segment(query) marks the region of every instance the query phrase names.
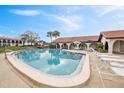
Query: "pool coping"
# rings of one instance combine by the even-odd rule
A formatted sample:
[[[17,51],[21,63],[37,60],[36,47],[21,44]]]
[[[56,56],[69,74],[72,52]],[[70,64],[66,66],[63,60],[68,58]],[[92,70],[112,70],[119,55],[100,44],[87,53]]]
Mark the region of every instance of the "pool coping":
[[[7,58],[10,63],[12,66],[23,74],[27,76],[29,78],[35,83],[38,83],[39,87],[41,83],[42,84],[43,84],[54,87],[70,87],[77,86],[81,84],[84,84],[89,80],[90,76],[90,71],[89,58],[89,54],[79,51],[76,51],[76,52],[77,53],[81,53],[86,55],[85,58],[86,59],[81,59],[81,61],[85,61],[83,63],[83,67],[81,66],[82,67],[80,73],[74,74],[76,75],[71,75],[67,77],[58,77],[60,76],[56,77],[58,76],[53,77],[55,76],[50,76],[46,74],[43,74],[37,71],[33,68],[29,66],[28,66],[24,63],[12,56],[13,53],[15,53],[15,52],[11,52],[7,53]],[[75,52],[75,51],[68,50],[66,51],[74,52]],[[67,50],[63,50],[65,51]]]

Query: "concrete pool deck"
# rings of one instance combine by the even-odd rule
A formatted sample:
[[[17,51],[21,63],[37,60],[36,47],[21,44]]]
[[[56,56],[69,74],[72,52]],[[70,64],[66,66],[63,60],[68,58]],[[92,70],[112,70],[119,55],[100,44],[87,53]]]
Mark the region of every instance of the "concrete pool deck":
[[[3,88],[12,88],[10,87],[15,88],[22,88],[35,87],[39,87],[32,83],[29,79],[28,79],[24,77],[14,69],[13,68],[8,62],[5,58],[4,55],[5,54],[0,54],[0,87]],[[98,65],[98,60],[94,58],[93,57],[90,53],[90,63],[91,73],[90,78],[86,84],[85,85],[83,84],[74,87],[80,88],[84,88],[82,87],[89,88],[100,88],[105,87],[107,88],[112,87],[112,88],[116,87],[120,88],[124,88],[124,77],[113,77],[112,80],[109,80],[100,78],[99,73],[96,68],[97,63]],[[50,86],[43,85],[40,87],[44,87],[46,88]],[[109,77],[110,76],[102,75],[105,77]]]

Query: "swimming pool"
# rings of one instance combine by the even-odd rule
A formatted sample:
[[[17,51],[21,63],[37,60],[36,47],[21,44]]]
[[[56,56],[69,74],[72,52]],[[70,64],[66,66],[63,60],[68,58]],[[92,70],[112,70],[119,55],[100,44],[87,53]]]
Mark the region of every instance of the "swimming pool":
[[[55,49],[27,49],[29,50],[22,51],[16,54],[16,57],[23,62],[40,71],[40,72],[47,73],[47,74],[60,76],[69,75],[73,74],[76,70],[80,63],[80,60],[86,55],[78,53],[74,53],[66,51],[59,50]]]
[[[8,61],[16,71],[20,73],[23,77],[28,79],[28,80],[34,84],[39,87],[46,86],[46,85],[54,87],[71,87],[76,86],[82,84],[84,84],[89,80],[90,76],[90,69],[89,58],[89,54],[86,52],[74,50],[63,50],[39,49],[27,49],[29,50],[19,51],[14,51],[6,53],[6,57]],[[47,64],[41,66],[41,63],[39,64],[35,64],[40,61],[38,60],[42,60],[39,62],[43,62],[42,64]],[[42,61],[46,59],[49,59],[45,62],[46,61]],[[43,69],[45,68],[49,68],[48,70]],[[32,64],[34,64],[36,65],[32,65]],[[44,66],[43,67],[43,68],[40,67]],[[53,70],[49,70],[49,69],[51,69]],[[59,62],[58,60],[59,57]],[[49,60],[51,61],[48,61]],[[63,60],[65,61],[62,61]]]

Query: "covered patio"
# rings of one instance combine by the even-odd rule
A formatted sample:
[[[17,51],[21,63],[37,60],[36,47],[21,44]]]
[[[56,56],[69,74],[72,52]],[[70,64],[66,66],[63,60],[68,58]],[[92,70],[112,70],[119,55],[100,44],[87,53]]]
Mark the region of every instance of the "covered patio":
[[[78,49],[89,50],[91,46],[92,47],[94,48],[93,45],[96,44],[94,43],[98,41],[98,36],[84,36],[80,37],[71,37],[59,38],[52,42],[56,44],[56,48],[63,49]]]

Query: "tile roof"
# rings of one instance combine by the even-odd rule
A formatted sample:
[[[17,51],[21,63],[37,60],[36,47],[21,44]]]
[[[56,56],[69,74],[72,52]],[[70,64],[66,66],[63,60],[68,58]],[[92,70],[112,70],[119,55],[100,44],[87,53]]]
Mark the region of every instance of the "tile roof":
[[[0,37],[0,40],[18,40],[20,39],[12,38],[4,37]]]
[[[67,37],[59,38],[53,41],[55,43],[65,43],[69,42],[82,41],[90,41],[88,40],[94,41],[98,41],[99,36],[81,36],[79,37]]]
[[[108,39],[119,38],[124,38],[124,30],[115,30],[117,31],[113,31],[101,32],[101,36],[103,36]]]

